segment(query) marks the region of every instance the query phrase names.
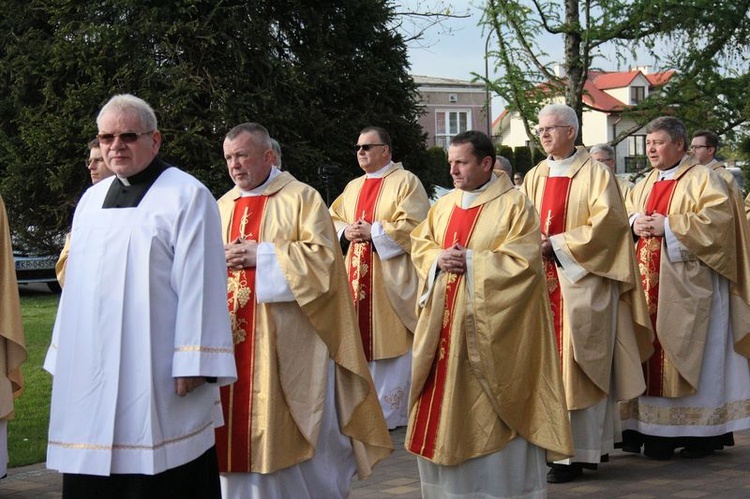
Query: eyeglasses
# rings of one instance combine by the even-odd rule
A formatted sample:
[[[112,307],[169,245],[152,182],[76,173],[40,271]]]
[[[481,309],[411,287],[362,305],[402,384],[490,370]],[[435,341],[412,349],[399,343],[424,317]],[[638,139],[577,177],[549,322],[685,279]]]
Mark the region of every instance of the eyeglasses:
[[[534,129],[534,132],[536,136],[542,136],[544,133],[551,132],[556,128],[573,128],[569,125],[555,125],[551,126],[543,127],[538,127]]]
[[[703,148],[708,148],[712,146],[704,145],[691,145],[689,148],[689,150],[693,150]]]
[[[153,129],[152,131],[140,132],[126,132],[118,134],[105,133],[96,135],[100,143],[104,145],[110,145],[119,137],[123,142],[128,144],[136,142],[140,136],[150,134],[154,132]]]
[[[359,144],[354,146],[355,150],[355,152],[357,152],[361,149],[365,151],[369,151],[372,147],[377,146],[385,146],[388,144],[377,143],[379,144],[363,144],[359,145]]]

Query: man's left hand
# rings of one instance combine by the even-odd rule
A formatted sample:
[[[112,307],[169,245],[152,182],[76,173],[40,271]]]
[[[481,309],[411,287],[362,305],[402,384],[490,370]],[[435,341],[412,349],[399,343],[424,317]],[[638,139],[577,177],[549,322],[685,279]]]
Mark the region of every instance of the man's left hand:
[[[197,376],[195,377],[181,377],[175,378],[175,392],[181,397],[183,397],[205,383],[205,377],[201,376]]]

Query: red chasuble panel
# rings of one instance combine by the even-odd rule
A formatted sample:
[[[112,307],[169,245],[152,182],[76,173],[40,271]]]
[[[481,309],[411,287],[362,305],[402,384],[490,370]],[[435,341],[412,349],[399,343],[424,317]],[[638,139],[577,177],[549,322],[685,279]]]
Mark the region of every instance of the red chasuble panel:
[[[548,236],[563,233],[566,229],[565,224],[571,179],[567,177],[550,177],[546,180],[540,213],[542,233]],[[553,318],[558,354],[562,361],[563,302],[563,298],[560,287],[555,260],[550,258],[544,258],[545,274]]]
[[[655,332],[658,308],[659,274],[661,257],[662,237],[640,237],[636,249],[640,278],[645,294],[652,325]],[[653,396],[662,396],[664,383],[663,376],[664,352],[659,342],[657,333],[654,338],[655,352],[644,365],[644,375],[646,379],[647,389],[644,395]],[[646,204],[646,214],[650,215],[654,213],[667,214],[677,180],[662,180],[654,183]]]
[[[250,472],[252,398],[255,354],[254,347],[256,302],[255,295],[255,283],[256,267],[228,271],[228,304],[234,341],[238,380],[232,385],[221,387],[220,392],[225,425],[216,430],[216,443],[220,472]],[[258,241],[267,196],[240,197],[236,202],[230,229],[230,240],[235,241],[239,238],[249,240]]]
[[[431,370],[417,404],[416,410],[415,425],[411,441],[407,444],[410,451],[429,459],[434,456],[444,398],[446,379],[450,349],[453,340],[451,333],[457,294],[463,275],[455,274],[447,274],[445,305],[439,343],[439,349],[435,356]],[[474,231],[482,206],[465,210],[454,206],[443,241],[443,248],[447,249],[457,244],[466,247]]]
[[[372,269],[372,262],[373,254],[371,241],[365,242],[354,242],[348,254],[349,262],[349,280],[355,308],[357,312],[360,332],[365,355],[368,362],[373,360],[372,308],[372,286],[373,282]],[[358,220],[362,219],[372,224],[374,220],[374,213],[381,191],[383,178],[367,178],[360,192],[355,212]]]

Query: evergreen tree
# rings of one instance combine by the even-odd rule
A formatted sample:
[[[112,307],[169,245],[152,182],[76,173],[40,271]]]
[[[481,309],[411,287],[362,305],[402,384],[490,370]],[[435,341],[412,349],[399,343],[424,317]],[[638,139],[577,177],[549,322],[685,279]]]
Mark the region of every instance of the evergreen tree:
[[[68,230],[71,213],[89,180],[83,165],[87,143],[97,132],[95,121],[97,110],[115,93],[132,93],[148,101],[155,110],[164,139],[161,157],[200,178],[218,196],[231,187],[222,153],[222,137],[232,126],[245,121],[259,121],[283,145],[285,169],[322,191],[326,186],[318,171],[323,164],[341,166],[332,186],[335,196],[349,179],[361,173],[352,147],[363,127],[374,124],[388,129],[394,140],[394,159],[405,163],[431,189],[424,135],[417,122],[419,111],[416,87],[407,72],[407,52],[401,36],[388,26],[394,14],[389,1],[337,0],[323,3],[298,0],[221,1],[203,0],[103,0],[91,2],[0,0],[4,15],[0,22],[0,142],[0,190],[10,211],[13,230],[30,244],[41,247],[58,243],[54,235]]]

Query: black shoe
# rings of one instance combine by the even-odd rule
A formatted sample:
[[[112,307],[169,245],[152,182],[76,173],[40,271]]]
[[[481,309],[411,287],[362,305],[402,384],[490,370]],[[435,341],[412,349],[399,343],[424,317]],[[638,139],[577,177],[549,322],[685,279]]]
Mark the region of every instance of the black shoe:
[[[706,457],[711,455],[714,453],[714,449],[696,448],[687,448],[687,447],[680,450],[679,455],[680,457],[688,459],[698,459]]]
[[[548,483],[566,483],[574,480],[578,477],[582,475],[582,467],[577,463],[569,465],[554,464],[551,464],[546,478]]]
[[[658,446],[650,446],[648,444],[644,445],[643,454],[648,457],[658,460],[669,460],[673,457],[674,449],[668,449]]]

